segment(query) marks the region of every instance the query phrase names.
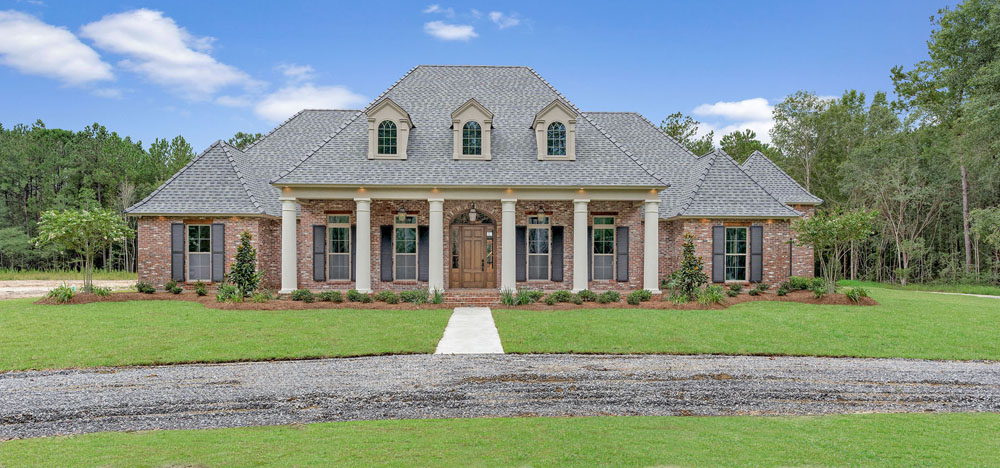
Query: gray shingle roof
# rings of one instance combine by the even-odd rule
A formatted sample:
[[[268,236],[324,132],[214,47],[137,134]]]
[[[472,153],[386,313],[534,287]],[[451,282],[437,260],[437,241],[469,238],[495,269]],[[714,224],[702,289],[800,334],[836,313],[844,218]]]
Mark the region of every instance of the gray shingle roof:
[[[740,166],[762,186],[766,188],[780,200],[786,203],[811,204],[820,204],[823,200],[813,195],[806,190],[760,151],[756,151]]]
[[[388,98],[410,114],[414,127],[409,134],[407,160],[368,160],[367,155],[367,120],[359,114],[317,150],[273,182],[277,184],[452,185],[525,186],[665,186],[661,181],[582,113],[576,122],[576,161],[538,161],[534,132],[531,127],[536,113],[557,99],[570,103],[531,69],[525,67],[465,66],[420,66],[415,68],[372,103]],[[452,160],[451,112],[473,97],[493,113],[492,161],[474,161]]]

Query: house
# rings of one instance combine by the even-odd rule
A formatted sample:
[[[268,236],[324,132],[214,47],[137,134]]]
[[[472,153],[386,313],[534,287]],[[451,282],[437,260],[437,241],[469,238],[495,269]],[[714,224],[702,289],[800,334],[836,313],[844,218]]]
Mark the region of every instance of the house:
[[[781,282],[790,275],[813,276],[812,247],[794,245],[790,222],[811,213],[820,202],[759,152],[740,165],[720,150],[695,156],[641,115],[627,112],[582,112],[531,68],[498,66],[417,66],[361,110],[303,110],[242,151],[218,141],[127,213],[138,218],[138,278],[158,286],[169,280],[219,282],[230,268],[241,231],[252,232],[266,286],[286,292],[297,288],[358,290],[492,288],[659,290],[659,280],[679,266],[684,233],[692,234],[712,282]]]

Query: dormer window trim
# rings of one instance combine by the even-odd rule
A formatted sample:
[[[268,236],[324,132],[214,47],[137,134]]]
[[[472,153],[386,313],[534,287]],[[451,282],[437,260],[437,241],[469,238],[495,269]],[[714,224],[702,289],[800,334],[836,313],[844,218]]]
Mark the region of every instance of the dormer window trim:
[[[492,159],[491,150],[491,141],[493,114],[475,99],[470,99],[452,113],[453,147],[453,160],[483,160],[487,161]],[[469,154],[466,142],[465,128],[470,122],[474,122],[480,128],[480,154]]]
[[[372,106],[366,111],[369,132],[368,159],[382,159],[403,160],[407,159],[407,147],[409,131],[414,127],[408,113],[390,99],[386,98]],[[394,144],[387,140],[384,122],[388,122],[395,127]],[[394,152],[388,150],[394,148]]]
[[[575,129],[577,118],[576,111],[558,98],[548,105],[536,114],[533,126],[536,134],[537,154],[538,160],[567,161],[575,161],[576,157],[575,150]],[[561,134],[564,140],[562,145],[557,145],[561,151],[554,151],[562,154],[552,154],[550,146],[550,127],[554,124],[560,124],[563,128]]]

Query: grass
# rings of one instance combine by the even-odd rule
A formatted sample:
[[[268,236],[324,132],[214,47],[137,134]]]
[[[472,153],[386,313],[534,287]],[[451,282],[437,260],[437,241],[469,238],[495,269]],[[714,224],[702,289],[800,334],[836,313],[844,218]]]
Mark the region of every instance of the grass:
[[[497,310],[493,313],[505,352],[519,353],[671,353],[768,354],[955,359],[1000,359],[1000,344],[996,332],[1000,327],[1000,303],[998,299],[916,293],[890,289],[871,288],[870,293],[881,305],[871,307],[802,304],[789,302],[753,302],[738,304],[724,310],[696,310],[586,309],[551,311]]]
[[[5,268],[0,268],[0,281],[19,280],[82,280],[83,276],[81,272],[76,270],[20,270]],[[114,270],[109,271],[105,270],[94,270],[94,280],[137,280],[137,274],[133,272],[118,271]]]
[[[108,302],[81,305],[49,306],[32,304],[35,299],[0,300],[0,371],[11,370],[198,362],[210,362],[366,355],[389,353],[428,353],[434,351],[450,316],[451,310],[300,310],[278,311],[222,310],[208,309],[198,303],[181,301]]]
[[[843,286],[859,286],[867,288],[882,288],[902,290],[958,293],[1000,296],[1000,286],[953,283],[910,283],[905,288],[895,284],[868,281],[848,280],[843,280],[837,283]]]
[[[1000,466],[1000,414],[973,413],[969,414],[879,414],[811,417],[621,417],[422,420],[341,422],[293,426],[97,434],[0,442],[0,465],[8,468],[27,467],[301,466],[460,466],[483,467],[530,466],[534,467],[645,466],[777,467],[782,466],[951,467]]]

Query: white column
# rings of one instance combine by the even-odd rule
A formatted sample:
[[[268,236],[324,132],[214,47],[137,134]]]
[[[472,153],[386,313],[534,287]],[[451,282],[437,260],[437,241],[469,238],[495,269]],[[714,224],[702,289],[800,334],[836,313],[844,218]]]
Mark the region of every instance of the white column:
[[[502,212],[501,227],[502,231],[501,256],[501,268],[502,272],[500,290],[513,290],[517,289],[516,280],[516,219],[515,215],[516,199],[502,199]]]
[[[287,294],[297,289],[297,248],[298,242],[296,233],[297,229],[296,225],[297,221],[297,205],[296,201],[293,197],[292,199],[281,199],[282,209],[281,254],[281,288],[279,293]]]
[[[577,199],[573,201],[574,205],[573,248],[573,292],[577,292],[588,289],[588,278],[587,257],[590,253],[587,248],[588,208],[589,199]]]
[[[428,289],[432,291],[444,291],[444,281],[443,266],[444,262],[443,215],[443,199],[429,199],[429,257],[428,264],[429,270],[428,281]]]
[[[659,285],[658,259],[659,243],[658,227],[659,227],[658,207],[661,200],[645,200],[644,229],[643,270],[644,274],[643,288],[650,291],[654,294],[660,294]]]
[[[356,280],[355,289],[363,293],[368,293],[372,292],[371,285],[371,232],[370,206],[371,200],[368,198],[356,198],[356,238],[355,252],[356,264],[355,268],[356,276]]]

